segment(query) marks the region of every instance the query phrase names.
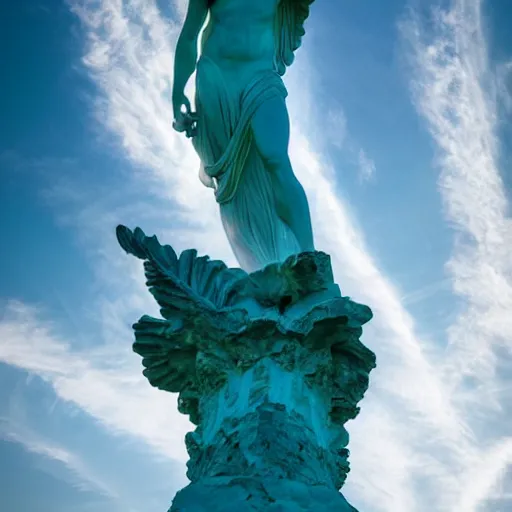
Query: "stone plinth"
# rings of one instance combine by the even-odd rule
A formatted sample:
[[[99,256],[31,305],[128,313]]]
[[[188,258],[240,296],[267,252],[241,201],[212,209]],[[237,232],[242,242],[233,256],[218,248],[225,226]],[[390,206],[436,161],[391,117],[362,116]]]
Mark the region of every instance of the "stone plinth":
[[[146,237],[139,228],[133,232],[121,226],[117,229],[118,241],[126,251],[143,260],[148,286],[161,308],[162,320],[144,316],[135,325],[134,350],[143,357],[144,374],[152,385],[162,390],[179,393],[178,410],[189,416],[196,429],[185,437],[189,458],[187,475],[192,483],[177,494],[170,510],[174,512],[227,511],[355,511],[339,492],[349,472],[346,422],[357,417],[359,403],[368,387],[369,372],[375,367],[375,355],[361,343],[362,325],[372,319],[371,309],[342,296],[333,279],[329,256],[320,252],[304,253],[250,275],[239,269],[228,269],[224,263],[197,256],[194,250],[184,251],[178,258],[171,246],[161,246],[155,237]]]

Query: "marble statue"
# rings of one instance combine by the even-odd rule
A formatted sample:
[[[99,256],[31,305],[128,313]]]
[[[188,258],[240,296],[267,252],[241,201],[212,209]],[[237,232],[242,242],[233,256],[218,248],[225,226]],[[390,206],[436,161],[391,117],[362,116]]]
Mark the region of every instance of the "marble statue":
[[[188,485],[177,493],[168,512],[358,512],[340,492],[349,471],[346,423],[357,416],[360,402],[369,385],[369,374],[375,366],[375,354],[361,343],[362,326],[373,317],[370,308],[343,296],[334,279],[329,255],[315,250],[307,198],[301,185],[295,177],[288,156],[289,123],[285,101],[286,89],[281,78],[300,45],[311,0],[190,0],[186,18],[177,46],[173,89],[174,127],[192,140],[201,162],[200,176],[204,184],[214,189],[226,235],[241,268],[232,268],[189,249],[178,255],[170,245],[161,245],[156,236],[149,237],[139,228],[117,227],[117,241],[126,252],[142,260],[149,289],[160,307],[161,319],[144,315],[134,326],[135,336],[134,351],[141,356],[148,383],[162,390],[178,394],[178,410],[189,417],[196,430],[186,435]],[[196,70],[196,113],[184,93],[185,84]],[[198,38],[206,21],[202,35],[198,60]]]
[[[191,138],[201,162],[200,177],[205,185],[214,188],[224,228],[233,251],[243,270],[253,271],[299,252],[315,250],[308,202],[304,190],[293,171],[288,154],[289,120],[285,101],[287,91],[281,77],[294,59],[294,52],[299,48],[304,32],[304,26],[312,0],[189,0],[188,11],[176,48],[173,91],[174,127]],[[184,87],[196,70],[196,113],[192,112],[190,102],[184,94]],[[200,55],[198,60],[198,38],[207,19],[200,43]]]

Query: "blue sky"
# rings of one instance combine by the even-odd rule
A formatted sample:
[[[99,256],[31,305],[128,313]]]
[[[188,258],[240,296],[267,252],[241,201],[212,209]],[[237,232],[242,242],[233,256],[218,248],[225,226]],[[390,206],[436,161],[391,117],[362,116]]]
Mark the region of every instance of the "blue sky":
[[[508,2],[375,0],[366,2],[317,0],[312,7],[303,48],[286,78],[292,127],[291,158],[309,196],[318,248],[330,252],[341,291],[372,307],[376,316],[364,334],[364,342],[376,352],[379,365],[357,421],[350,423],[352,471],[343,492],[358,509],[367,512],[503,512],[512,510],[512,228],[510,213],[512,146],[512,5]],[[0,7],[2,81],[0,137],[0,228],[3,240],[0,271],[0,474],[0,508],[10,512],[165,511],[177,489],[186,484],[183,437],[191,425],[177,413],[175,397],[152,389],[142,377],[139,358],[131,352],[131,325],[142,313],[157,313],[144,284],[140,265],[122,253],[114,238],[115,224],[138,225],[181,250],[190,247],[235,264],[221,229],[214,198],[197,180],[198,160],[187,140],[172,131],[169,99],[174,48],[186,2],[145,0],[27,0]]]

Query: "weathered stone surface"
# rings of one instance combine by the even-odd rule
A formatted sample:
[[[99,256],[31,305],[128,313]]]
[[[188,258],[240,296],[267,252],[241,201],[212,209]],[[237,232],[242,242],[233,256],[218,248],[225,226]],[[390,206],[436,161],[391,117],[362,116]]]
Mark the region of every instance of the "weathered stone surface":
[[[325,502],[339,510],[353,510],[338,492],[348,474],[348,434],[343,425],[359,413],[358,404],[368,387],[369,373],[375,366],[375,355],[361,343],[362,326],[372,318],[371,309],[342,296],[333,281],[329,257],[322,253],[304,253],[250,275],[238,269],[229,269],[221,262],[198,256],[194,251],[186,251],[178,258],[170,246],[161,246],[155,237],[146,237],[142,231],[118,227],[118,238],[123,248],[143,260],[149,288],[161,307],[163,320],[144,316],[135,325],[134,350],[143,357],[144,374],[151,384],[163,390],[179,393],[178,410],[188,415],[197,428],[185,438],[190,457],[187,474],[192,483],[177,496],[171,510],[193,512],[203,510],[199,496],[209,492],[222,493],[242,501],[233,504],[234,510],[271,510],[294,511],[318,509],[315,492],[325,494]]]
[[[340,512],[358,512],[346,500],[343,495],[328,486],[320,485],[310,485],[292,480],[281,479],[277,480],[246,477],[216,477],[191,484],[179,492],[173,501],[172,512]]]
[[[226,418],[210,440],[204,444],[199,430],[186,436],[187,447],[191,456],[187,475],[192,482],[207,478],[220,476],[269,477],[276,479],[292,479],[310,485],[327,485],[337,489],[341,487],[349,470],[347,449],[348,437],[340,445],[334,446],[328,442],[323,447],[317,431],[304,416],[293,410],[289,411],[284,404],[265,402],[241,417]]]
[[[324,290],[333,284],[333,276],[329,256],[321,252],[307,252],[289,257],[284,263],[271,264],[260,270],[248,275],[241,282],[239,293],[255,298],[262,305],[268,307],[278,306],[281,313],[290,305],[295,303],[300,299],[312,293]]]

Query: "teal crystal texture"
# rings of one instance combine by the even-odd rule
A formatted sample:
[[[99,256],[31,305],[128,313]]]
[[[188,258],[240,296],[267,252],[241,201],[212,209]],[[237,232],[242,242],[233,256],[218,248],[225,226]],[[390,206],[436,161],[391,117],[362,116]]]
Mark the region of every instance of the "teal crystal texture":
[[[119,226],[117,232],[119,243],[125,251],[143,260],[148,287],[159,305],[162,318],[142,317],[135,325],[134,351],[141,356],[145,375],[152,385],[162,390],[179,394],[178,408],[197,428],[185,436],[189,458],[187,475],[191,483],[177,494],[170,510],[174,512],[225,511],[355,511],[339,492],[349,471],[346,422],[357,417],[358,405],[368,387],[369,373],[375,366],[375,355],[359,341],[363,326],[373,316],[369,308],[342,296],[333,278],[329,256],[321,252],[302,253],[250,274],[189,250],[178,256],[170,246],[162,246],[156,237],[148,237],[141,231]]]

